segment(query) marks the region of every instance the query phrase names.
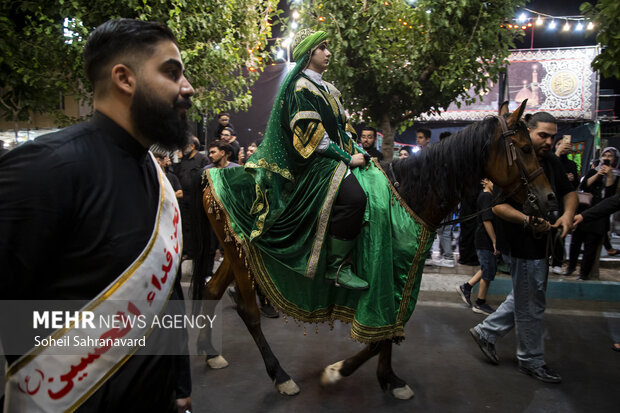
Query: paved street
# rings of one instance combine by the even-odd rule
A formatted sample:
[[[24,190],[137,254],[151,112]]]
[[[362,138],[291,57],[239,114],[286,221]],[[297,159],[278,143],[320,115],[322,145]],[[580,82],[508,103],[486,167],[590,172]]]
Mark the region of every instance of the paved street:
[[[616,390],[620,377],[620,353],[612,351],[608,322],[611,317],[620,317],[619,303],[551,300],[545,319],[546,361],[564,377],[562,384],[544,384],[517,371],[514,332],[498,342],[497,349],[501,361],[499,367],[489,364],[467,331],[483,318],[463,305],[455,292],[447,293],[422,291],[417,309],[406,328],[406,340],[399,346],[394,346],[393,365],[396,373],[409,383],[416,396],[410,401],[397,400],[382,392],[375,377],[376,359],[372,360],[354,374],[332,388],[320,388],[319,379],[323,367],[356,353],[362,347],[348,338],[349,325],[337,324],[332,332],[327,325],[319,325],[318,336],[314,326],[298,327],[290,320],[262,318],[263,330],[282,366],[300,386],[302,393],[293,397],[279,395],[268,378],[258,351],[227,297],[223,307],[224,328],[223,349],[230,366],[222,370],[208,370],[200,357],[193,357],[194,412],[409,412],[476,412],[482,410],[492,412],[615,412],[620,404],[620,395]],[[490,302],[495,308],[500,297]]]

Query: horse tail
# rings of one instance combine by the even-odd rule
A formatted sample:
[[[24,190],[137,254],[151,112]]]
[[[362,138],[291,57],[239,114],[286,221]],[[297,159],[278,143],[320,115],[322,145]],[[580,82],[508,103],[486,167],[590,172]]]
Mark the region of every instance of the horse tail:
[[[193,268],[190,286],[190,293],[191,299],[197,301],[203,298],[203,291],[207,276],[210,276],[213,268],[213,257],[210,256],[211,242],[211,226],[203,206],[203,196],[206,186],[203,182],[203,173],[208,173],[203,170],[191,173],[191,180],[193,191],[191,191],[192,196],[190,200],[190,205],[192,213],[192,222],[193,226],[192,231],[195,248],[195,254],[193,262]]]

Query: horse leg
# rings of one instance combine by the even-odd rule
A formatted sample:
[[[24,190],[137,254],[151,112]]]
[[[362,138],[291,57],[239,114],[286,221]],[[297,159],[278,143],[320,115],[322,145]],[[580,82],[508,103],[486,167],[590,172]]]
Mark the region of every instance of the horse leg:
[[[204,305],[206,309],[206,314],[213,314],[218,303],[227,287],[233,279],[233,272],[229,260],[224,258],[220,266],[209,282],[203,288],[202,296],[205,300]],[[211,328],[207,328],[200,331],[198,339],[198,351],[206,353],[206,362],[209,367],[213,369],[219,369],[227,367],[228,363],[217,351],[212,344],[211,332]]]
[[[321,379],[321,384],[325,386],[335,384],[343,378],[349,376],[368,360],[378,354],[381,348],[379,341],[368,345],[355,355],[345,360],[342,360],[326,367],[323,372]]]
[[[391,364],[392,344],[391,340],[385,340],[380,343],[381,347],[378,364],[377,373],[377,377],[381,386],[384,391],[390,391],[393,397],[404,400],[412,398],[415,395],[409,386],[393,372]]]
[[[269,376],[275,384],[280,393],[288,395],[296,395],[300,390],[298,386],[282,368],[278,360],[273,353],[263,334],[260,324],[260,314],[256,299],[254,287],[247,270],[240,259],[235,258],[232,264],[239,297],[237,308],[239,314],[253,338],[263,358],[267,372]]]

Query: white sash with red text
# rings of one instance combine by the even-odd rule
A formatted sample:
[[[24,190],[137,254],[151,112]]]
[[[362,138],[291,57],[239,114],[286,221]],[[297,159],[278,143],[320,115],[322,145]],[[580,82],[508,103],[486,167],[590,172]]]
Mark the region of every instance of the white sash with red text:
[[[175,192],[152,156],[158,172],[159,186],[159,204],[153,232],[147,245],[135,261],[111,284],[81,310],[94,313],[95,317],[114,315],[121,318],[142,316],[146,323],[126,323],[111,329],[95,325],[95,329],[74,327],[57,330],[48,337],[60,339],[67,336],[69,341],[87,336],[103,339],[139,339],[148,335],[152,329],[151,322],[163,312],[173,287],[180,260],[182,243],[180,214]],[[139,346],[132,347],[108,345],[94,346],[72,347],[70,355],[59,355],[62,349],[54,347],[36,347],[18,359],[8,368],[5,395],[4,411],[8,413],[19,412],[58,412],[75,410],[87,399],[138,350]]]

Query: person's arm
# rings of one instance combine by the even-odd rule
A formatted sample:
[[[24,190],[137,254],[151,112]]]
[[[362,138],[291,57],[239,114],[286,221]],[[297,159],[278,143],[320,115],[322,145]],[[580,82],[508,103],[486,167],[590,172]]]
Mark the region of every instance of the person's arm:
[[[492,222],[493,221],[483,221],[483,225],[489,237],[492,242],[495,256],[499,253],[496,246],[496,236]]]
[[[603,165],[596,173],[592,173],[585,181],[584,189],[589,189],[594,183],[600,179],[602,179],[607,173],[610,167]]]
[[[517,210],[509,204],[504,203],[494,206],[492,210],[495,215],[504,220],[513,223],[522,224],[524,228],[529,227],[536,233],[549,231],[551,227],[549,222],[541,218],[529,216]]]
[[[598,219],[609,215],[620,210],[620,194],[615,194],[615,195],[602,201],[593,207],[585,210],[581,215],[581,219],[576,217],[580,216],[579,215],[575,217],[576,222],[575,225],[581,222],[586,222]]]

